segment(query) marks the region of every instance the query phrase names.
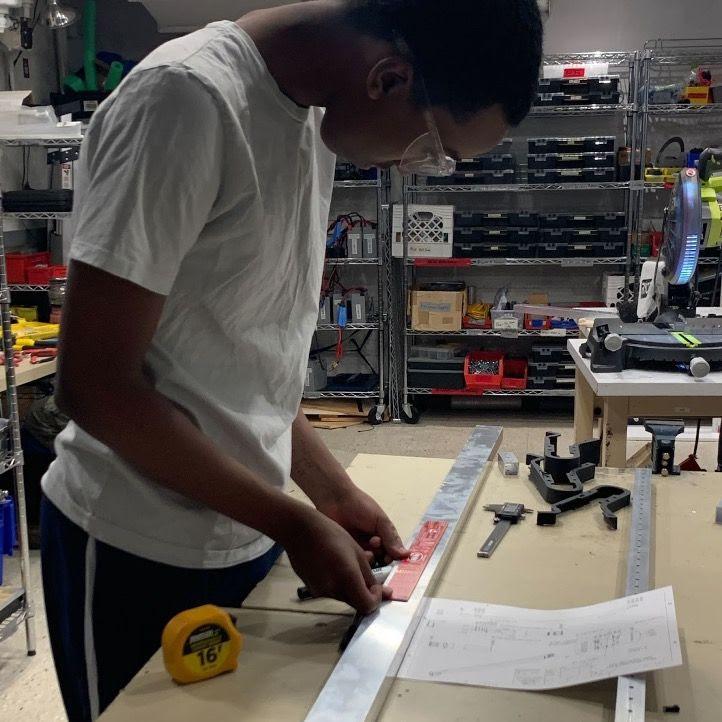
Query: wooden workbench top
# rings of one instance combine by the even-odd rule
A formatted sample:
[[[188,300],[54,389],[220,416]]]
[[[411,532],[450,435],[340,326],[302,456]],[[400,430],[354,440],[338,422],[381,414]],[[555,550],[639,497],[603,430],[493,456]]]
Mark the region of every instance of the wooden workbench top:
[[[209,718],[217,722],[303,720],[337,660],[337,644],[349,621],[342,606],[302,614],[286,610],[298,581],[277,577],[278,600],[264,595],[262,585],[252,599],[274,609],[243,609],[238,614],[238,623],[247,640],[237,672],[203,683],[180,688],[172,682],[164,670],[160,653],[153,657],[101,719],[105,722],[151,720],[181,722]],[[540,608],[559,608],[596,603],[624,594],[630,510],[620,510],[618,531],[607,530],[597,504],[561,517],[555,527],[537,527],[533,516],[511,530],[491,559],[477,559],[477,550],[492,528],[492,515],[482,505],[507,501],[522,502],[534,509],[545,508],[523,469],[519,478],[503,477],[494,465],[432,595]],[[714,524],[714,509],[722,494],[722,475],[711,473],[684,474],[680,477],[654,477],[654,552],[652,556],[652,586],[674,585],[685,666],[649,675],[647,720],[669,720],[661,706],[678,704],[682,710],[674,719],[692,722],[718,722],[722,705],[722,592],[718,549],[722,548],[722,527]],[[599,722],[613,718],[616,680],[542,693],[521,692],[397,679],[393,682],[378,720],[385,722],[439,722],[443,720],[481,720],[539,722]],[[379,485],[377,496],[394,517],[394,500],[402,487],[407,500],[418,487],[419,462],[401,462],[392,457],[364,456],[362,466],[371,477],[390,480]],[[599,478],[631,488],[631,473],[600,469]],[[443,480],[444,470],[439,463],[437,485]],[[394,465],[393,482],[385,471]]]

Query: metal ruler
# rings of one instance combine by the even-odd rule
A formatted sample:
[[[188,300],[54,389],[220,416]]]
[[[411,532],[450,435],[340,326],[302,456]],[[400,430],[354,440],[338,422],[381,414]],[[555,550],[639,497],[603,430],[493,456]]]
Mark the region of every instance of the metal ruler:
[[[627,570],[626,596],[649,591],[651,535],[652,490],[651,469],[637,469],[632,494],[632,523],[630,535],[630,545]],[[615,722],[645,722],[646,680],[642,674],[618,677],[615,717]]]
[[[455,535],[462,527],[477,495],[486,478],[486,472],[496,457],[502,434],[501,428],[477,426],[426,511],[412,538],[429,531],[428,522],[446,524],[439,537],[426,547],[429,555],[419,575],[412,574],[409,579],[415,584],[408,601],[392,601],[382,605],[377,612],[364,618],[306,717],[306,722],[361,722],[368,719],[376,719],[424,612],[427,594],[443,568],[451,552]],[[387,583],[394,584],[391,577]]]

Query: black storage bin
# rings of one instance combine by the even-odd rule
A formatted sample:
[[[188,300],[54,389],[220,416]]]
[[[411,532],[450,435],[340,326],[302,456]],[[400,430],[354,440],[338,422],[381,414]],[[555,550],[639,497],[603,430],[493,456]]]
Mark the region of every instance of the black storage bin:
[[[515,169],[515,162],[513,154],[498,154],[488,155],[481,157],[483,170],[500,170]]]
[[[590,240],[585,241],[584,239],[580,238],[568,242],[567,249],[567,255],[571,258],[580,258],[595,257],[595,243]]]
[[[510,212],[499,211],[497,212],[486,212],[480,213],[481,219],[480,226],[489,227],[493,227],[508,226],[510,223]]]
[[[546,389],[548,390],[556,388],[557,380],[556,376],[536,376],[528,375],[527,388],[532,389]]]
[[[450,184],[457,185],[477,185],[486,183],[486,172],[482,170],[483,171],[475,171],[456,173],[450,177]]]
[[[597,153],[604,152],[615,152],[616,140],[615,136],[590,136],[585,138],[584,139],[584,151]]]
[[[408,386],[415,388],[431,388],[457,390],[465,388],[464,367],[465,358],[461,358],[449,360],[423,359],[417,359],[409,358],[408,363]]]
[[[586,153],[583,155],[584,163],[584,167],[591,168],[614,168],[616,163],[616,154],[613,152],[602,152],[598,153]]]
[[[566,228],[568,225],[568,220],[569,216],[567,214],[551,213],[540,214],[539,219],[541,228],[544,229],[546,228],[551,229]]]
[[[607,182],[614,182],[616,178],[616,172],[615,168],[588,168],[583,170],[583,178],[584,182],[596,183]]]
[[[602,213],[597,215],[597,222],[602,226],[613,228],[621,228],[625,227],[626,221],[626,214],[623,212],[613,212],[611,213]]]
[[[538,243],[540,235],[539,229],[535,227],[529,227],[523,228],[511,227],[509,230],[509,237],[511,240],[515,240],[521,243]]]
[[[556,153],[549,153],[547,154],[528,154],[528,167],[530,170],[547,169],[552,169],[556,167],[555,163]]]
[[[537,256],[540,258],[564,258],[568,256],[568,244],[565,242],[557,242],[551,243],[542,241],[538,244],[537,251]]]
[[[480,241],[475,243],[454,243],[452,249],[453,257],[458,258],[477,258],[481,257],[481,245]]]
[[[454,214],[454,228],[465,227],[472,227],[482,225],[483,223],[482,217],[486,215],[486,214],[476,211],[456,211]]]
[[[474,172],[484,170],[484,162],[485,160],[483,156],[479,156],[472,158],[465,158],[457,161],[456,168],[457,172]]]
[[[528,363],[528,372],[530,376],[557,376],[557,370],[560,364],[560,361],[539,361],[532,358]]]
[[[597,219],[595,214],[570,214],[565,216],[567,226],[574,228],[587,229],[595,229],[597,226]]]
[[[528,138],[528,152],[531,154],[546,154],[556,152],[557,148],[557,139],[550,137],[539,137],[537,138]]]
[[[497,238],[499,239],[485,240],[479,244],[477,257],[482,258],[502,258],[514,256],[514,244],[509,242],[507,238]]]
[[[589,95],[589,101],[593,104],[603,104],[608,105],[619,104],[620,100],[620,93],[617,91],[606,91],[592,91]]]
[[[531,351],[532,361],[542,363],[564,363],[571,362],[571,355],[565,346],[559,345],[534,344]]]
[[[585,151],[585,139],[577,137],[569,137],[565,138],[558,138],[556,146],[559,153],[580,153]]]
[[[565,94],[561,92],[554,92],[552,93],[537,93],[536,105],[542,107],[564,105]]]
[[[566,231],[566,240],[571,244],[580,242],[582,243],[592,241],[599,241],[599,235],[597,230],[593,228],[573,228]]]
[[[586,159],[584,154],[580,153],[559,153],[552,156],[555,160],[555,165],[554,167],[563,169],[570,168],[574,169],[583,168],[586,164]]]
[[[592,87],[591,83],[589,78],[566,78],[561,79],[560,88],[561,92],[573,94],[577,94],[588,95]]]
[[[599,76],[597,77],[589,78],[589,91],[592,92],[613,93],[619,91],[620,76]]]
[[[537,213],[521,211],[523,212],[508,212],[509,225],[516,227],[535,228],[539,226],[539,217]]]
[[[556,171],[557,175],[557,181],[561,183],[579,183],[584,181],[586,171],[582,169],[560,169]]]
[[[626,255],[626,241],[606,242],[601,241],[594,244],[595,246],[595,257],[622,257]]]
[[[477,243],[485,239],[482,227],[465,227],[463,228],[458,228],[454,229],[453,244],[462,244]]]
[[[627,227],[619,228],[614,228],[602,227],[598,229],[598,240],[602,242],[613,243],[626,241],[627,233]]]
[[[504,241],[508,239],[510,233],[510,229],[505,227],[484,227],[480,229],[480,240],[487,241]]]
[[[561,92],[562,90],[563,79],[559,78],[540,78],[538,82],[538,93],[542,94],[549,93],[554,93]]]
[[[541,228],[539,234],[539,241],[542,243],[565,243],[568,241],[569,233],[568,229],[564,228]]]
[[[558,177],[557,175],[558,171],[554,169],[534,170],[530,169],[528,172],[528,177],[529,183],[544,184],[557,182]]]
[[[502,184],[514,184],[516,181],[516,171],[511,169],[507,170],[503,170],[483,171],[484,181],[485,184],[495,185]]]

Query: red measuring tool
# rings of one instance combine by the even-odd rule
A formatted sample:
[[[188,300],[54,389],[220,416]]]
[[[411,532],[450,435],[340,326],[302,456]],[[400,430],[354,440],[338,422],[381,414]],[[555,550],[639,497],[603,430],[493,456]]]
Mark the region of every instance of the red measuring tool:
[[[391,587],[393,592],[391,597],[393,601],[408,601],[417,585],[422,574],[435,549],[448,527],[448,521],[425,521],[410,547],[410,556],[396,566],[392,575],[385,584]]]

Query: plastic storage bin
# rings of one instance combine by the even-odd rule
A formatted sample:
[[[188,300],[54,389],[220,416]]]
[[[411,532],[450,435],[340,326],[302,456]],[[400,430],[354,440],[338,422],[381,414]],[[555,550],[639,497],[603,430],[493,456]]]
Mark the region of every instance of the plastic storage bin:
[[[527,385],[528,367],[527,359],[523,358],[510,358],[508,357],[504,359],[504,374],[502,380],[502,389],[525,389]]]
[[[50,261],[50,254],[46,252],[36,253],[32,252],[6,253],[6,259],[7,279],[9,284],[23,284],[27,283],[27,273],[28,269],[40,265],[49,265]]]
[[[465,388],[465,357],[444,360],[438,359],[430,359],[410,358],[408,364],[408,383],[410,387],[458,390]]]
[[[464,375],[466,382],[466,387],[472,390],[481,390],[495,388],[501,388],[502,381],[504,374],[504,356],[502,353],[489,351],[474,351],[466,355],[464,366]],[[483,361],[498,364],[498,369],[496,373],[471,373],[471,369],[475,361]]]

